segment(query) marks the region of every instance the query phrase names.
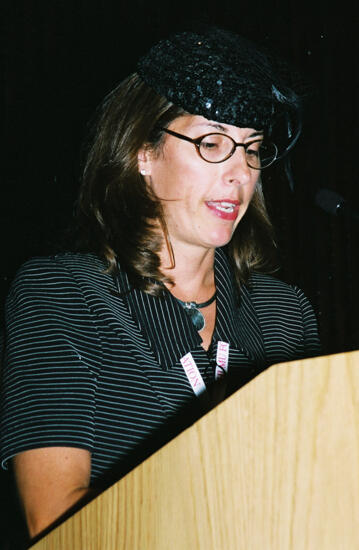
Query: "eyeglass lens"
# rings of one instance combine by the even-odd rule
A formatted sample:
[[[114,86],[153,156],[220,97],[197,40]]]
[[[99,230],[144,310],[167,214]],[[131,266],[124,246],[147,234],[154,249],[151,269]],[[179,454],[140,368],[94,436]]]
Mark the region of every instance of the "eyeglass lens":
[[[235,150],[236,146],[235,142],[228,136],[214,133],[204,136],[199,144],[199,151],[203,159],[210,162],[221,162],[233,154]],[[267,142],[262,140],[257,140],[250,142],[244,146],[247,162],[250,167],[258,169],[265,167],[272,163],[276,156],[277,151],[275,146],[271,142]]]

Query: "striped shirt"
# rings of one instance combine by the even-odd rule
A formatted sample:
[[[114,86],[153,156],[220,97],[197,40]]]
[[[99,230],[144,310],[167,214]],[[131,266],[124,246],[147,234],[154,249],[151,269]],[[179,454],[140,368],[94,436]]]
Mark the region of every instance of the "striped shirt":
[[[125,271],[114,277],[105,272],[106,265],[95,255],[70,253],[30,260],[20,268],[11,287],[6,306],[6,347],[2,399],[0,460],[4,469],[12,456],[29,449],[53,446],[77,447],[89,450],[92,456],[91,482],[119,478],[143,456],[164,442],[159,434],[170,434],[171,419],[180,417],[179,412],[190,405],[194,420],[201,414],[201,400],[195,397],[179,360],[190,351],[206,385],[210,387],[214,380],[217,342],[229,342],[229,393],[239,387],[271,364],[319,354],[319,347],[315,316],[309,303],[301,291],[267,275],[253,273],[249,286],[242,286],[239,300],[234,288],[233,277],[228,261],[222,250],[216,250],[215,273],[217,293],[216,323],[212,343],[207,352],[201,347],[201,338],[183,308],[169,292],[161,299],[131,288]]]

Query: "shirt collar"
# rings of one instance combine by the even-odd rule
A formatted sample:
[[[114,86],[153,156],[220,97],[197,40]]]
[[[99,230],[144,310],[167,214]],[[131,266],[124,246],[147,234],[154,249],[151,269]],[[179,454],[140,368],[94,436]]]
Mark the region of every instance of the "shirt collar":
[[[252,302],[250,286],[242,285],[239,293],[234,279],[234,275],[228,258],[221,249],[217,249],[215,259],[215,272],[217,292],[217,307],[216,324],[213,342],[221,341],[225,341],[229,343],[231,348],[239,349],[253,361],[259,364],[265,363],[266,358],[262,333],[257,315]]]
[[[119,277],[121,297],[149,343],[158,363],[166,370],[176,363],[187,353],[201,346],[201,337],[193,326],[189,317],[183,308],[169,292],[161,297],[155,297],[131,287],[126,273],[120,270]],[[215,276],[217,292],[217,304],[216,325],[213,338],[214,345],[219,341],[225,341],[229,343],[231,348],[241,349],[251,360],[260,363],[265,362],[265,355],[262,336],[257,316],[252,303],[249,289],[243,285],[239,297],[237,293],[229,261],[222,249],[217,249],[215,255]]]

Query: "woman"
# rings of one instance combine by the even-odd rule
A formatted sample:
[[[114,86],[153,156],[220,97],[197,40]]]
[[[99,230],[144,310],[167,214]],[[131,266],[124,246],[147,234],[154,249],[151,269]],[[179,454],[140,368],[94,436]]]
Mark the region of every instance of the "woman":
[[[106,98],[98,113],[86,160],[77,214],[82,252],[30,260],[17,273],[7,303],[7,365],[4,377],[4,400],[1,459],[4,467],[11,461],[31,536],[38,533],[105,480],[113,480],[132,465],[168,423],[187,403],[194,403],[193,418],[273,363],[318,354],[318,340],[313,310],[301,291],[262,273],[270,268],[274,244],[261,192],[260,172],[286,152],[271,141],[286,128],[289,150],[299,136],[299,99],[275,74],[271,61],[250,43],[224,30],[214,29],[181,33],[157,44],[139,63],[137,70]]]

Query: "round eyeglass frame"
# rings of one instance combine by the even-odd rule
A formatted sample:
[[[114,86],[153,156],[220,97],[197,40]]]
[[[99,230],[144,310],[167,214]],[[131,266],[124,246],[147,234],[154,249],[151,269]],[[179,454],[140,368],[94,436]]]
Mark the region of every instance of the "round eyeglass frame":
[[[202,135],[197,138],[192,138],[168,129],[166,128],[161,128],[160,130],[168,134],[191,143],[194,144],[199,155],[204,161],[212,164],[216,164],[221,163],[225,161],[231,157],[235,152],[238,147],[243,147],[246,151],[248,147],[252,144],[262,140],[253,140],[247,143],[238,143],[229,135],[218,132],[212,132]],[[201,152],[200,147],[202,140],[211,135],[220,135],[224,136],[229,139],[233,142],[233,147],[229,154],[224,158],[220,160],[216,161],[209,160],[204,157]],[[277,160],[278,156],[278,149],[275,143],[269,142],[274,148],[274,158],[267,164],[265,166],[255,167],[249,164],[247,158],[246,159],[247,165],[251,168],[257,170],[261,170],[270,166]]]

